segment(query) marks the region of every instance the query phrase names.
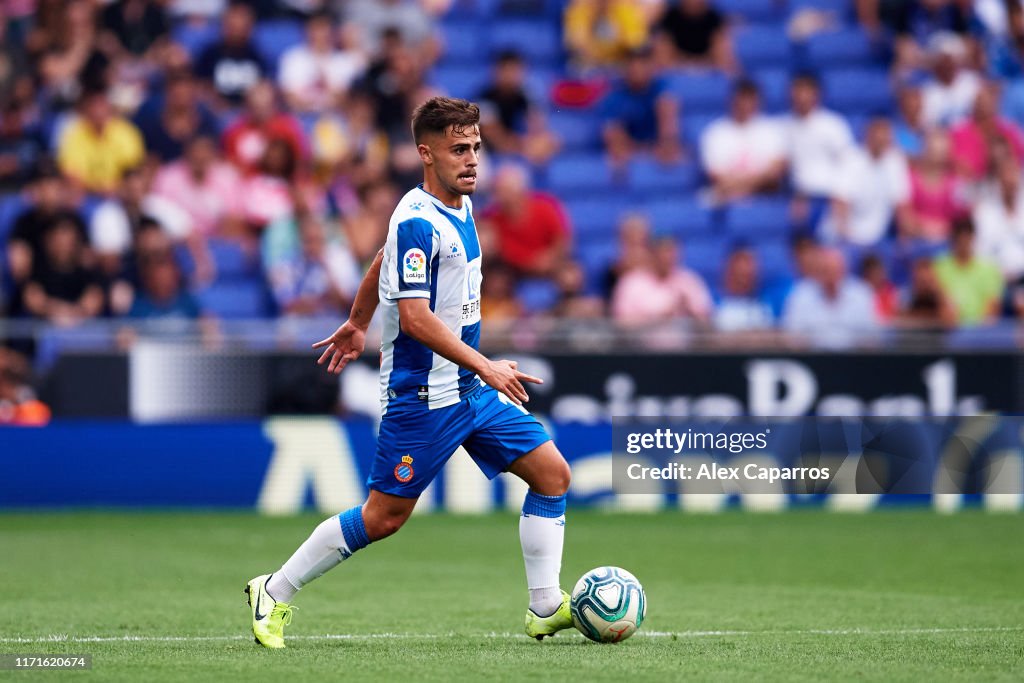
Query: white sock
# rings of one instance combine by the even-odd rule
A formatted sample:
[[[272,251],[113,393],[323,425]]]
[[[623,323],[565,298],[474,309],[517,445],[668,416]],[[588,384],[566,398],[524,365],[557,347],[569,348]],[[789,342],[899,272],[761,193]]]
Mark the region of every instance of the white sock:
[[[335,567],[369,542],[362,527],[361,510],[357,507],[339,516],[332,516],[317,526],[309,537],[268,581],[267,592],[277,601],[289,603],[297,592],[308,583]],[[353,538],[348,542],[342,528],[346,525]]]
[[[563,548],[565,519],[564,510],[564,497],[542,497],[529,491],[520,522],[519,529],[530,598],[530,609],[539,616],[549,616],[557,610],[562,600],[559,585],[559,577]],[[545,509],[538,509],[536,499],[546,499],[539,504]],[[561,512],[556,516],[541,516]]]

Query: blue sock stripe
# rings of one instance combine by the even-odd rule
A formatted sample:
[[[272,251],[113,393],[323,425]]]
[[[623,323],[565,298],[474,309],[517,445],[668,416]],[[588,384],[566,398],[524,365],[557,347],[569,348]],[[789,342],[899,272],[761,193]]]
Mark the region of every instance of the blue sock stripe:
[[[531,490],[528,490],[524,501],[522,510],[523,514],[549,518],[558,518],[565,514],[566,506],[566,494],[559,496],[546,496],[538,494]]]
[[[338,516],[343,534],[350,551],[353,553],[367,546],[370,542],[366,532],[361,510],[361,506],[356,506],[342,513]]]

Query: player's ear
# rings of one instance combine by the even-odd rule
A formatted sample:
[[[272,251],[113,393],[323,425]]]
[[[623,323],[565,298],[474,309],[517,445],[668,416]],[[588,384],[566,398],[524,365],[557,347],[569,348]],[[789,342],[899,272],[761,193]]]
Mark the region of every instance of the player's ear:
[[[421,143],[417,145],[417,150],[422,162],[426,165],[431,165],[433,161],[432,156],[431,150],[429,146]]]

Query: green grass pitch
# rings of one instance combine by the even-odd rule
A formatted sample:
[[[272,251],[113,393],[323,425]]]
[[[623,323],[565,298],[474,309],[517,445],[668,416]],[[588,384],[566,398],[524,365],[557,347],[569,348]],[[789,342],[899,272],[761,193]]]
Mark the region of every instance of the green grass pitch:
[[[526,597],[515,516],[456,517],[443,515],[414,517],[399,535],[364,551],[300,593],[287,651],[264,651],[252,642],[242,588],[251,576],[275,569],[321,518],[262,518],[248,514],[0,514],[0,574],[5,592],[0,617],[0,653],[93,655],[91,672],[0,672],[8,680],[197,681],[463,680],[511,681],[826,680],[891,681],[1024,680],[1024,516],[967,512],[946,516],[919,509],[853,515],[822,512],[628,515],[570,511],[562,587],[593,566],[616,563],[635,573],[647,589],[649,613],[641,633],[619,645],[596,645],[572,630],[538,644],[521,634]]]

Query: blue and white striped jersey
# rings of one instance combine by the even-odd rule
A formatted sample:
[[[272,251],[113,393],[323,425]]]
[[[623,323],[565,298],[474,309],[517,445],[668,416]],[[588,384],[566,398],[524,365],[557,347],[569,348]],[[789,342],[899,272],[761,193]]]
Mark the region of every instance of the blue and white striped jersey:
[[[379,278],[379,295],[383,324],[380,380],[382,412],[441,408],[457,403],[462,395],[482,384],[479,377],[444,358],[402,332],[399,323],[398,299],[416,297],[429,299],[431,310],[464,342],[474,348],[479,347],[480,323],[481,253],[469,197],[464,197],[461,210],[449,207],[419,186],[403,196],[391,219]]]

